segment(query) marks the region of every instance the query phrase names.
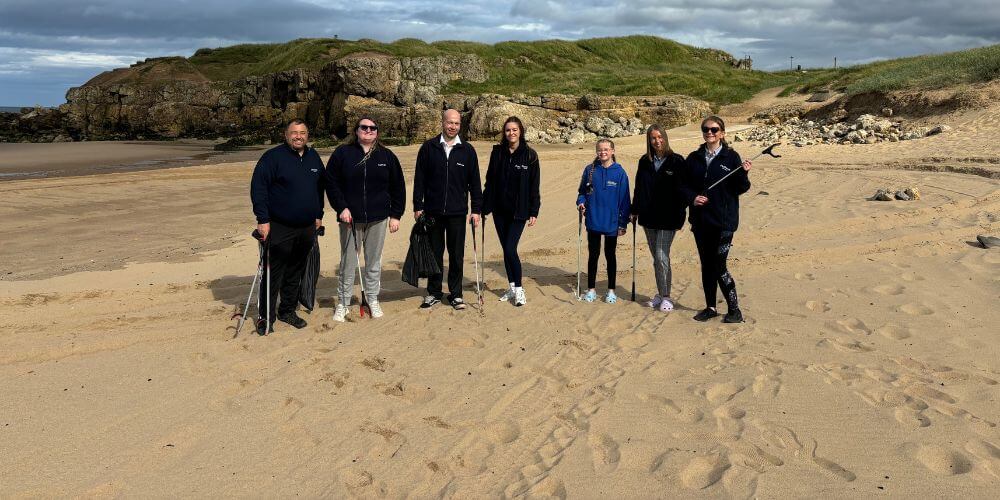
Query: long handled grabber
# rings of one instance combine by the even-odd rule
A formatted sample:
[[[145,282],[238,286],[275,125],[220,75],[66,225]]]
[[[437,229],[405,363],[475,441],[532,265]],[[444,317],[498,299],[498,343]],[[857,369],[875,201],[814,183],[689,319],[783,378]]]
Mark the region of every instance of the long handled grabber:
[[[251,300],[264,271],[265,261],[265,242],[259,238],[259,233],[255,230],[252,235],[258,241],[259,259],[257,271],[252,281],[249,293],[242,312],[239,311],[238,304],[234,313],[230,319],[238,319],[236,330],[232,338],[236,338],[239,334],[246,320]]]
[[[773,149],[781,144],[779,142],[768,147],[761,152],[750,159],[749,161],[752,161],[761,156],[765,154],[775,158],[779,158],[782,156],[773,153]],[[739,167],[734,169],[711,185],[703,191],[706,192],[713,188],[722,182],[727,178],[742,169]]]
[[[581,269],[582,247],[583,211],[578,208],[578,238],[577,273],[576,294],[577,300],[581,300],[582,295],[581,292]]]
[[[481,273],[482,278],[480,299],[481,311],[484,304],[484,300],[483,298],[486,292],[485,271],[485,239],[486,229],[485,231],[487,216],[483,215],[481,218],[482,229],[481,233],[480,258],[483,267]]]
[[[364,282],[364,277],[362,273],[361,262],[361,254],[356,232],[352,221],[349,225],[351,236],[354,240],[354,245],[357,258],[357,275],[361,291],[361,303],[359,309],[359,316],[363,319],[366,315],[366,311],[369,318],[371,317],[371,310],[367,301]]]
[[[633,229],[632,262],[632,278],[631,299],[632,303],[636,301],[636,282],[635,278],[636,268],[636,222],[634,219],[632,222]]]
[[[474,267],[475,271],[477,300],[480,314],[484,316],[484,299],[480,285],[480,276],[479,259],[475,221],[471,217],[469,223],[470,223],[472,238],[474,261]]]

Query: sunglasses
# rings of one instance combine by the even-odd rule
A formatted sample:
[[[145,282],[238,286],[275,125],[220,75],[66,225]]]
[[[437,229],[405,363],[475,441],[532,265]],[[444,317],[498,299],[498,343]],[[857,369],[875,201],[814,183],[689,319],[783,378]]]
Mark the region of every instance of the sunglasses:
[[[715,134],[721,131],[721,127],[707,127],[703,126],[702,125],[701,130],[703,133],[707,133],[711,132],[711,133]]]
[[[368,132],[375,132],[378,130],[378,126],[374,125],[359,125],[358,128],[363,131]]]

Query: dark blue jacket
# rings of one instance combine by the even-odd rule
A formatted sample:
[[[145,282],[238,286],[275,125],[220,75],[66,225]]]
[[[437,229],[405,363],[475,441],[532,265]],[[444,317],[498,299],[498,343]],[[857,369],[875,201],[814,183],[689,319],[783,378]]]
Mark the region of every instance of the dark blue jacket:
[[[653,163],[645,154],[640,159],[635,177],[635,184],[631,213],[638,215],[638,224],[650,229],[665,230],[678,230],[682,228],[686,213],[687,201],[682,189],[687,167],[685,158],[670,151],[658,171],[654,167]]]
[[[424,142],[418,151],[415,168],[413,202],[414,211],[425,211],[430,215],[463,215],[469,213],[469,203],[471,195],[471,208],[473,213],[480,213],[482,204],[482,187],[477,155],[472,145],[465,142],[455,145],[447,158],[439,135]]]
[[[286,143],[277,146],[265,152],[255,167],[251,182],[251,199],[254,213],[259,224],[274,222],[293,227],[302,227],[313,225],[315,220],[323,217],[324,170],[322,161],[315,149],[306,146],[302,156]]]
[[[493,213],[512,217],[516,220],[526,220],[532,217],[537,217],[540,209],[540,168],[537,153],[523,141],[512,154],[507,145],[495,145],[492,149],[484,187],[482,214],[487,215]]]
[[[345,144],[336,148],[326,166],[326,190],[331,205],[339,215],[345,208],[350,209],[353,220],[359,223],[377,222],[389,218],[400,219],[404,213],[405,203],[405,183],[401,167],[397,157],[392,151],[384,147],[376,147],[367,161],[363,161],[365,155],[362,147],[358,144]]]
[[[704,228],[711,228],[734,232],[739,228],[739,195],[748,191],[751,186],[747,173],[742,167],[742,160],[739,154],[727,145],[723,145],[721,150],[708,166],[705,161],[705,148],[704,143],[698,150],[688,155],[686,162],[688,166],[684,187],[686,200],[690,207],[689,214],[689,221],[695,231]],[[694,197],[702,193],[710,199],[707,204],[700,207],[693,206]],[[734,169],[740,170],[706,193],[707,187],[729,173]]]
[[[586,208],[585,215],[587,230],[610,236],[617,236],[619,229],[627,228],[630,212],[629,180],[627,174],[620,164],[614,163],[606,168],[593,164],[589,164],[584,168],[578,192],[577,205],[584,204]]]

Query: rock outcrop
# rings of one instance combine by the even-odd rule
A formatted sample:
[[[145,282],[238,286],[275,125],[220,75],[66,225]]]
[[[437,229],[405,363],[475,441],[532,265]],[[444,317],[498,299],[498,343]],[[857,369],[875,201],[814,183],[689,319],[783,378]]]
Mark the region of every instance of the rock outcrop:
[[[647,123],[657,123],[670,127],[696,120],[710,111],[706,102],[682,96],[646,97],[544,95],[540,96],[444,95],[441,90],[454,81],[485,82],[489,75],[479,56],[396,57],[378,53],[355,53],[330,62],[318,70],[298,69],[228,81],[213,81],[203,76],[184,58],[155,58],[99,75],[84,85],[67,91],[67,102],[55,110],[37,110],[0,117],[0,140],[13,141],[203,138],[246,136],[269,136],[279,140],[281,124],[298,117],[307,120],[317,137],[331,134],[342,137],[359,116],[370,116],[380,123],[383,137],[399,142],[419,141],[439,131],[440,111],[445,107],[455,107],[463,113],[467,136],[473,139],[498,139],[504,118],[516,114],[527,124],[529,139],[550,142],[586,142],[599,136],[616,137],[641,133]]]

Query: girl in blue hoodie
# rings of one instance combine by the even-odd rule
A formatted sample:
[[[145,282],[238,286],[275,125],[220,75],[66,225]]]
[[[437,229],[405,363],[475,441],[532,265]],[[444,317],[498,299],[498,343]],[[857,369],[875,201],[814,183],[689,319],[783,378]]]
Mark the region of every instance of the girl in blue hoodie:
[[[595,144],[596,156],[594,162],[584,168],[578,192],[577,207],[585,215],[588,243],[588,290],[582,299],[592,303],[597,297],[595,288],[597,267],[601,249],[601,237],[604,236],[604,250],[606,259],[608,276],[608,291],[604,301],[611,304],[618,302],[615,292],[616,266],[617,268],[615,250],[618,237],[625,234],[630,215],[629,179],[624,169],[616,162],[614,144],[610,139],[601,139]]]

